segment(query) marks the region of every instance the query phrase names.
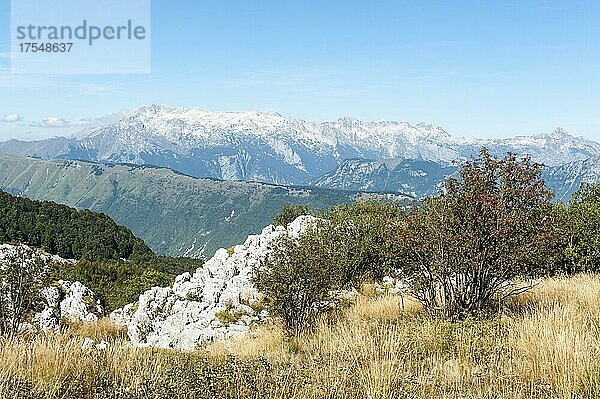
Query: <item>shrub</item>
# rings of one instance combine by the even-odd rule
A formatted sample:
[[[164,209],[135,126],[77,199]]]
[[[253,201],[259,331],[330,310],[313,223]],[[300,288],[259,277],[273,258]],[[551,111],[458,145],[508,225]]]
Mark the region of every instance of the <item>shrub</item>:
[[[574,194],[568,206],[559,205],[557,211],[561,219],[562,232],[561,237],[562,253],[557,265],[558,271],[568,274],[574,274],[580,272],[600,272],[600,184],[585,184]]]
[[[386,255],[388,248],[383,238],[385,230],[391,222],[403,218],[405,214],[403,208],[395,204],[371,200],[367,201],[359,201],[351,205],[342,205],[334,206],[322,216],[329,221],[329,226],[323,226],[320,231],[323,236],[323,240],[331,243],[331,249],[335,254],[334,260],[337,264],[336,269],[340,270],[342,283],[358,285],[366,280],[379,280],[392,272]]]
[[[322,237],[319,233],[319,227],[315,225],[315,229],[309,229],[297,239],[284,236],[278,241],[272,254],[255,270],[254,281],[255,285],[266,297],[267,304],[271,313],[275,316],[280,317],[288,334],[296,336],[315,327],[319,317],[331,308],[336,300],[332,290],[339,286],[339,272],[330,267],[335,264],[332,252],[328,250],[328,243],[322,241]]]
[[[264,264],[260,266],[255,276],[255,284],[266,296],[268,306],[272,313],[282,319],[285,327],[290,335],[297,335],[314,327],[319,316],[336,305],[338,301],[333,291],[362,283],[366,279],[379,279],[389,273],[383,232],[390,221],[404,215],[404,211],[399,206],[373,201],[361,201],[351,205],[340,205],[320,214],[321,219],[297,239],[285,237],[278,242],[273,253]],[[277,219],[286,224],[307,210],[287,207],[280,214]]]
[[[447,316],[458,317],[482,311],[496,300],[520,290],[512,284],[515,277],[535,275],[541,271],[557,239],[556,218],[552,216],[551,194],[541,179],[541,165],[524,158],[519,160],[512,153],[501,159],[492,157],[484,147],[476,160],[461,165],[460,177],[447,179],[440,195],[426,199],[420,208],[390,232],[389,239],[396,246],[395,259],[405,275],[410,276],[414,296],[432,313]]]
[[[306,205],[290,204],[286,204],[282,210],[276,215],[273,221],[273,226],[286,226],[300,216],[309,214],[309,210]]]
[[[7,252],[0,262],[0,335],[11,336],[16,334],[26,315],[40,299],[40,292],[49,282],[50,267],[46,261],[31,249],[25,246],[20,245],[15,247],[14,251]]]

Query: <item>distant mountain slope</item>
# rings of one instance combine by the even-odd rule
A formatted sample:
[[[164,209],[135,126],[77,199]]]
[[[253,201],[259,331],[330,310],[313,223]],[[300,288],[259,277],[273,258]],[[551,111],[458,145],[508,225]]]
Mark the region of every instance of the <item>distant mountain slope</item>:
[[[83,130],[73,139],[57,138],[34,142],[12,141],[0,144],[0,153],[34,156],[44,158],[71,159],[110,163],[133,163],[167,167],[195,177],[210,177],[227,180],[259,181],[287,185],[303,185],[332,171],[345,160],[357,158],[378,160],[391,159],[418,159],[447,164],[454,160],[463,160],[477,153],[481,146],[486,145],[492,153],[501,154],[507,151],[532,155],[534,160],[553,166],[600,156],[600,144],[584,138],[571,136],[561,129],[549,134],[501,139],[470,139],[454,137],[438,126],[423,123],[415,125],[391,121],[365,122],[351,118],[341,118],[335,121],[318,123],[283,116],[274,112],[210,112],[198,109],[185,109],[154,105],[141,107],[117,121],[96,128]]]
[[[81,146],[77,140],[61,137],[32,141],[11,140],[0,143],[0,153],[31,156],[32,157],[46,159],[95,159],[97,155],[94,150],[87,149]]]
[[[354,190],[398,192],[406,193],[418,198],[437,193],[439,183],[459,169],[455,166],[450,166],[432,161],[391,159],[378,161],[372,161],[356,159],[345,161],[334,171],[312,181],[315,186],[348,190]]]
[[[600,183],[600,158],[594,158],[585,160],[568,163],[557,167],[545,168],[544,177],[548,186],[552,188],[555,193],[555,197],[565,202],[569,201],[573,193],[577,191],[583,183]]]
[[[149,167],[118,165],[109,166],[78,161],[43,160],[5,155],[0,155],[0,188],[12,194],[34,199],[49,200],[67,204],[79,208],[86,208],[106,213],[144,239],[156,253],[162,254],[210,257],[220,247],[233,245],[242,242],[248,234],[260,232],[261,228],[270,223],[277,212],[287,203],[302,203],[314,208],[326,208],[338,203],[349,203],[359,198],[361,194],[321,188],[290,188],[259,183],[229,182],[195,178],[180,174],[168,169]]]
[[[413,160],[393,160],[375,161],[355,159],[343,162],[337,169],[311,182],[316,186],[336,189],[399,192],[410,194],[418,198],[437,193],[439,185],[445,178],[456,173],[459,168],[431,161]],[[569,163],[558,166],[545,167],[543,171],[543,177],[548,187],[552,189],[555,194],[555,199],[567,202],[575,191],[579,189],[583,183],[595,183],[600,182],[600,158],[594,158]]]

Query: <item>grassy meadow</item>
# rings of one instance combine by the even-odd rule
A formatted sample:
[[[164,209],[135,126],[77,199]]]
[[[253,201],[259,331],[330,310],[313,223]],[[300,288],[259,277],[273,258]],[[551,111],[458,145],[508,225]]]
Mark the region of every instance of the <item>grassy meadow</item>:
[[[498,315],[488,319],[451,322],[429,318],[414,301],[404,297],[375,293],[368,286],[335,323],[323,323],[316,332],[292,339],[285,338],[281,327],[274,322],[262,325],[246,338],[215,343],[192,352],[134,348],[128,345],[125,332],[104,320],[95,325],[76,325],[62,335],[41,335],[0,341],[0,398],[357,398],[600,398],[600,276],[582,274],[568,278],[545,279],[530,292],[514,297]],[[84,337],[109,340],[109,348],[101,351],[80,349]]]

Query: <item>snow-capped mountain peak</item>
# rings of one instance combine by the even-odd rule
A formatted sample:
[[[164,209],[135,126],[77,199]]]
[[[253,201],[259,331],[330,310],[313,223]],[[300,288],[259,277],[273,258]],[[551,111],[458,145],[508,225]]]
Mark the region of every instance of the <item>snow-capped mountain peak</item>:
[[[485,145],[496,155],[511,151],[522,155],[529,154],[536,161],[552,166],[600,156],[600,144],[582,137],[574,137],[558,127],[553,133],[500,139],[484,139],[455,137],[436,124],[387,121],[364,121],[351,117],[342,117],[333,121],[315,122],[285,116],[273,111],[214,112],[197,108],[181,108],[153,104],[139,107],[115,122],[107,123],[99,128],[87,129],[65,143],[53,141],[50,149],[46,149],[43,142],[31,146],[12,143],[0,147],[9,148],[11,153],[29,153],[18,148],[35,148],[35,154],[104,162],[123,162],[164,166],[195,176],[228,179],[253,180],[284,184],[304,184],[337,168],[344,160],[353,159],[383,160],[388,159],[412,159],[437,162],[445,165],[472,157]]]
[[[573,138],[566,130],[560,127],[557,127],[553,132],[549,134],[549,136],[559,138]]]

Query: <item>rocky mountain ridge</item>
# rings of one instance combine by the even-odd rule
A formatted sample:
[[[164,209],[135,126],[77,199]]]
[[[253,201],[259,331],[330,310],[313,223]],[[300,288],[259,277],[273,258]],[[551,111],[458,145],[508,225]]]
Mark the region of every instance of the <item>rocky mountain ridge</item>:
[[[582,137],[573,137],[560,128],[552,133],[501,139],[482,139],[454,137],[437,125],[424,123],[414,124],[390,121],[367,122],[348,117],[326,122],[313,122],[281,115],[275,112],[211,112],[199,109],[188,109],[157,105],[141,106],[117,121],[98,127],[85,129],[71,138],[57,138],[32,142],[13,140],[0,144],[0,152],[44,158],[73,159],[109,163],[128,163],[163,166],[197,177],[209,177],[227,180],[257,181],[289,185],[305,184],[335,170],[345,160],[357,158],[375,160],[396,159],[408,159],[438,162],[445,165],[471,157],[484,145],[493,153],[501,154],[507,151],[531,155],[533,159],[549,166],[554,166],[600,156],[600,144]]]
[[[315,186],[334,189],[351,190],[366,190],[378,192],[402,192],[418,198],[437,194],[440,184],[445,178],[455,175],[458,171],[458,166],[429,161],[415,160],[402,160],[394,159],[378,161],[356,159],[343,162],[336,170],[312,181]],[[555,194],[555,199],[568,202],[573,194],[585,183],[595,183],[600,182],[600,157],[576,161],[557,166],[544,166],[542,176],[546,184]]]

